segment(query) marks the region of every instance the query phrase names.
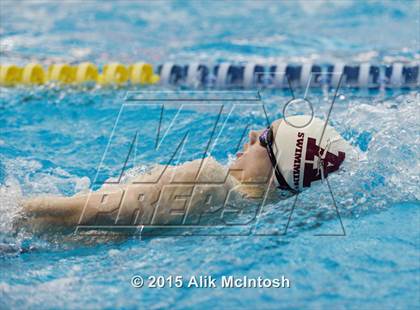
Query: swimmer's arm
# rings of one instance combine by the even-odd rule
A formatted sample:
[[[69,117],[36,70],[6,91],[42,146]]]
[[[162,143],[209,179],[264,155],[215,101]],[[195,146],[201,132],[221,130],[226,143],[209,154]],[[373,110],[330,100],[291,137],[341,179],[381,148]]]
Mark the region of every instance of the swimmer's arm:
[[[149,215],[153,212],[153,205],[158,199],[163,186],[169,183],[172,175],[176,167],[182,173],[183,177],[188,181],[195,176],[196,166],[201,162],[195,161],[179,166],[158,166],[148,174],[140,176],[135,179],[133,183],[119,186],[105,187],[95,192],[87,194],[81,194],[70,197],[61,197],[53,196],[39,197],[27,200],[23,204],[23,214],[34,222],[36,221],[41,223],[72,226],[80,224],[88,223],[100,213],[107,215],[111,218],[115,214],[112,212],[118,210],[118,218],[126,217],[128,219],[136,209],[141,208],[144,214]]]
[[[135,179],[135,183],[115,186],[105,186],[98,191],[87,194],[80,194],[70,197],[48,196],[29,199],[23,202],[22,212],[24,217],[29,220],[29,224],[38,224],[41,226],[51,225],[62,226],[72,226],[92,223],[99,213],[111,219],[116,216],[114,211],[118,211],[118,217],[123,220],[127,220],[132,216],[136,209],[142,208],[143,213],[150,215],[153,209],[152,203],[156,201],[162,187],[169,179],[167,175],[162,176],[163,172],[170,170],[158,166],[145,176],[141,176]],[[143,200],[140,199],[142,195],[147,197]]]
[[[88,222],[100,212],[105,214],[110,213],[120,207],[123,188],[118,189],[97,191],[89,194],[77,195],[70,197],[48,196],[35,198],[24,201],[23,206],[23,211],[24,215],[31,219],[35,219],[39,221],[43,220],[46,224],[77,225],[80,221],[84,222]],[[125,202],[128,205],[135,203],[130,195]]]

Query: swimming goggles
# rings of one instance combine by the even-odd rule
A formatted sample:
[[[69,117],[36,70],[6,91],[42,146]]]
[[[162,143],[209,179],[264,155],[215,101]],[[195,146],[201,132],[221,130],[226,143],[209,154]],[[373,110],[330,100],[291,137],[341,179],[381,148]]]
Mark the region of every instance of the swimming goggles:
[[[276,158],[273,149],[273,131],[271,126],[267,127],[259,137],[259,139],[260,145],[266,148],[269,157],[273,168],[274,168],[274,170],[278,185],[278,188],[296,193],[297,191],[290,187],[281,173],[279,167],[278,167]]]

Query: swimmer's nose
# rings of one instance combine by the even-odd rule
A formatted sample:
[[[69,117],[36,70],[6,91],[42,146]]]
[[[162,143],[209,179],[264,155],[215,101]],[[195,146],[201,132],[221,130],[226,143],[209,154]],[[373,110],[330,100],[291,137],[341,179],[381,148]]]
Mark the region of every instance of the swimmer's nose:
[[[255,144],[258,140],[259,136],[259,132],[254,130],[251,130],[249,134],[249,144],[251,145]]]

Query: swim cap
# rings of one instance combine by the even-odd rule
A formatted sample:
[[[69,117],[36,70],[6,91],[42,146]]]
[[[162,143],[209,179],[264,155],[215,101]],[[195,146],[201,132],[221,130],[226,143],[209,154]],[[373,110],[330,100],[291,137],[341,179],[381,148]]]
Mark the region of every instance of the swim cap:
[[[299,191],[306,187],[310,187],[315,182],[327,177],[329,173],[337,171],[345,158],[350,146],[340,135],[335,129],[327,125],[324,132],[325,121],[314,117],[311,121],[311,116],[292,116],[285,119],[281,119],[273,144],[273,148],[277,162],[278,167],[284,179],[292,189]]]

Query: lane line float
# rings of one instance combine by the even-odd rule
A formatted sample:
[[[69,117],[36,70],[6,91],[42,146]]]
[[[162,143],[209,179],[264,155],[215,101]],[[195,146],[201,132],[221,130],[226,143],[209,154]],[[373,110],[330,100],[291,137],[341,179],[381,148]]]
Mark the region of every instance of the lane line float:
[[[20,85],[37,85],[51,83],[62,85],[74,85],[88,83],[104,85],[144,85],[159,84],[167,87],[212,88],[216,89],[233,88],[253,89],[258,88],[275,88],[284,89],[290,86],[297,88],[304,88],[308,86],[313,88],[336,87],[342,73],[342,86],[358,88],[416,88],[420,87],[419,68],[419,63],[406,63],[398,62],[391,64],[373,64],[369,63],[347,64],[340,62],[333,64],[318,64],[309,62],[300,64],[289,64],[282,62],[267,64],[261,64],[252,62],[237,64],[226,62],[210,65],[194,62],[185,65],[167,62],[157,66],[156,73],[151,64],[140,62],[127,65],[117,62],[106,64],[100,70],[94,63],[84,62],[76,65],[72,65],[64,63],[51,65],[45,70],[40,64],[30,63],[22,67],[12,64],[0,64],[0,85],[9,87]]]

